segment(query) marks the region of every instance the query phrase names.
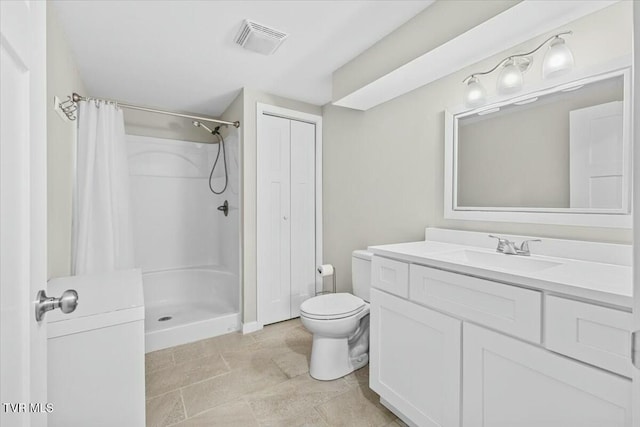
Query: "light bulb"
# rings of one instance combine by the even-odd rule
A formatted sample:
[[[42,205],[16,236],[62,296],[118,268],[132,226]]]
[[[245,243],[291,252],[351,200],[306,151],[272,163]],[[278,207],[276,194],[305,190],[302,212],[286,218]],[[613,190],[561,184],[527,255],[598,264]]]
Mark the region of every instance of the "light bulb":
[[[564,38],[556,37],[551,43],[543,61],[542,69],[543,77],[544,79],[557,76],[565,73],[571,70],[574,65],[574,59],[571,50],[566,46]]]
[[[486,103],[486,91],[482,84],[479,81],[477,77],[473,76],[467,81],[467,86],[464,92],[464,100],[465,106],[469,108],[473,108],[478,107]]]
[[[514,93],[522,89],[523,85],[523,77],[522,72],[513,59],[509,59],[505,64],[499,74],[497,81],[497,90],[501,95]]]

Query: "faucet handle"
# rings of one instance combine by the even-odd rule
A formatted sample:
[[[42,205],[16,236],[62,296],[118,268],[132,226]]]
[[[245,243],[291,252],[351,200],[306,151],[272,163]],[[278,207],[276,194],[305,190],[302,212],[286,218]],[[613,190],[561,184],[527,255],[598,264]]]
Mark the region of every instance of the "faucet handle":
[[[488,235],[488,237],[493,238],[498,240],[498,245],[496,249],[497,252],[503,252],[506,245],[508,245],[510,243],[508,239],[502,238],[498,236],[492,235]]]
[[[529,243],[532,242],[542,242],[542,240],[540,239],[527,239],[529,240],[524,240],[521,244],[519,250],[520,253],[524,255],[530,255]]]

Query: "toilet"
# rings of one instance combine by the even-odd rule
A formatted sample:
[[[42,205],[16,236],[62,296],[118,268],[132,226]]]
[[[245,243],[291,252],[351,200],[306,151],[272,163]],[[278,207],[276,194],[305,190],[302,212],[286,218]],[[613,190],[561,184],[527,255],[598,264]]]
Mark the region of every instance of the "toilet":
[[[368,364],[369,336],[369,300],[371,280],[371,263],[372,253],[362,250],[357,250],[352,253],[352,276],[353,294],[347,293],[326,294],[311,298],[303,302],[300,307],[300,315],[301,321],[305,328],[313,334],[313,340],[309,372],[312,377],[319,380],[333,380],[344,376]]]

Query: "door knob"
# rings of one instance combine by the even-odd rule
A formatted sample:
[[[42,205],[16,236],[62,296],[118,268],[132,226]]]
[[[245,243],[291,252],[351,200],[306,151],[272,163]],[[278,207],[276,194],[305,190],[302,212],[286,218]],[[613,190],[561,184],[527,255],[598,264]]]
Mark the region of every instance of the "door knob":
[[[38,322],[42,321],[45,312],[60,308],[63,313],[67,314],[73,312],[76,308],[78,304],[78,293],[74,290],[66,290],[59,298],[49,297],[46,294],[45,290],[40,290],[37,295],[36,299],[35,312],[36,319]]]
[[[287,216],[283,216],[283,219],[286,220],[289,218]]]

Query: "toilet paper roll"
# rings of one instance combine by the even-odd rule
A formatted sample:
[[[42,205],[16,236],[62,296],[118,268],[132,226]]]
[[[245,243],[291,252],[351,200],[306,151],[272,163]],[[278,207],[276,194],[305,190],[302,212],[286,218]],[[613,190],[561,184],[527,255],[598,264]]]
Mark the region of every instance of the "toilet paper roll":
[[[323,264],[325,265],[320,265],[318,268],[318,273],[323,277],[332,276],[334,273],[334,267],[330,264]]]

